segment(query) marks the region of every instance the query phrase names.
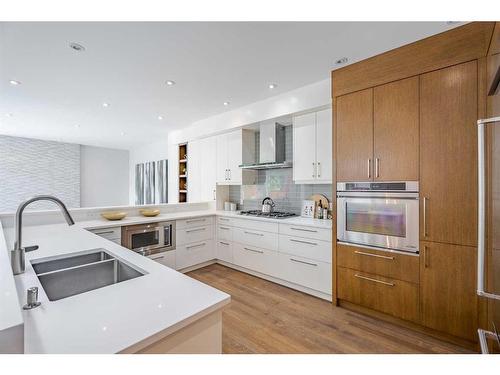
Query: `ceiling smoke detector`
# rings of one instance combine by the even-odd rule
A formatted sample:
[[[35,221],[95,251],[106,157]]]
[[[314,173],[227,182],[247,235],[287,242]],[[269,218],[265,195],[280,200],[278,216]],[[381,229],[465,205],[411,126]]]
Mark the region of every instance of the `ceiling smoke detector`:
[[[80,44],[73,42],[72,41],[69,45],[69,47],[75,51],[80,52],[84,52],[86,50],[84,46]]]
[[[347,57],[343,57],[335,61],[335,64],[338,65],[344,64],[348,62],[348,58]]]

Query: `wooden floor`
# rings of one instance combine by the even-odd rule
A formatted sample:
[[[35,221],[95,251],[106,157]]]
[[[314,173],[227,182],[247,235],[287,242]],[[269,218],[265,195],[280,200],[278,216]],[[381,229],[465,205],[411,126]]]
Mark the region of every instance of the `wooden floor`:
[[[218,264],[214,264],[191,272],[188,275],[231,295],[233,302],[223,311],[223,353],[468,353],[466,349],[435,339],[426,335],[338,307],[334,307],[331,303]]]

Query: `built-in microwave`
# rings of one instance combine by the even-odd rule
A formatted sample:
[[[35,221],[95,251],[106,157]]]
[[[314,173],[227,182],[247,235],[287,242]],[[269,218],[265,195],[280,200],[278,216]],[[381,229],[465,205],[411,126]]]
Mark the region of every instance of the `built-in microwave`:
[[[419,249],[419,219],[418,182],[353,182],[337,183],[337,237],[338,241],[350,244],[418,253]]]
[[[151,223],[127,226],[122,227],[122,245],[145,256],[175,249],[175,222],[171,221],[165,222]]]

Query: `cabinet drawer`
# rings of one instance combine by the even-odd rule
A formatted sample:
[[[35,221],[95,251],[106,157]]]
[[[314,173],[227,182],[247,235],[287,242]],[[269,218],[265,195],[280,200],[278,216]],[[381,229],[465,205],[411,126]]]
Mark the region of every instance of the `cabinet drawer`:
[[[419,257],[414,255],[407,255],[399,253],[387,251],[382,251],[353,246],[337,244],[337,262],[338,266],[375,274],[382,276],[419,284]]]
[[[331,263],[332,257],[332,246],[331,242],[321,241],[310,239],[285,235],[279,235],[279,252],[304,257],[310,259],[321,261],[327,263]]]
[[[172,251],[168,251],[148,256],[148,258],[168,267],[174,269],[176,269],[176,250],[170,250]]]
[[[279,255],[279,262],[275,266],[279,273],[278,277],[290,282],[316,290],[328,294],[332,294],[332,268],[331,264],[306,258],[280,253]]]
[[[418,285],[404,281],[384,277],[372,274],[340,267],[337,267],[337,288],[338,298],[403,319],[418,322],[419,313],[418,306]]]
[[[273,233],[251,229],[235,228],[233,230],[233,240],[239,243],[254,246],[271,250],[278,250],[278,235],[275,233]]]
[[[202,263],[210,260],[215,259],[215,253],[212,240],[209,240],[185,245],[177,247],[176,252],[176,263],[177,269],[181,269]]]
[[[230,263],[233,263],[233,246],[231,242],[230,241],[218,240],[217,245],[216,258]]]
[[[207,217],[191,218],[192,219],[178,220],[176,221],[176,225],[177,229],[191,228],[196,227],[211,225],[213,225],[213,216],[205,216]]]
[[[237,243],[233,243],[233,260],[234,264],[259,272],[270,275],[276,274],[278,253],[277,252],[253,246],[245,245]]]
[[[218,224],[217,229],[217,238],[218,240],[231,241],[233,240],[233,230],[235,230],[231,227],[226,225]]]
[[[232,226],[234,225],[233,220],[233,218],[222,216],[217,216],[217,223],[219,224]]]
[[[176,241],[177,245],[187,244],[200,241],[205,240],[213,239],[213,226],[201,226],[203,227],[198,227],[179,229],[176,230]]]
[[[93,229],[89,231],[103,238],[116,242],[120,243],[121,241],[121,227],[116,227],[112,228],[109,228]]]
[[[313,239],[325,241],[332,241],[332,230],[330,229],[309,227],[305,226],[285,224],[279,223],[279,233],[291,236],[308,238]]]
[[[278,233],[278,223],[272,222],[268,222],[248,219],[236,218],[232,220],[233,226],[238,227],[260,231],[264,231],[269,232]]]

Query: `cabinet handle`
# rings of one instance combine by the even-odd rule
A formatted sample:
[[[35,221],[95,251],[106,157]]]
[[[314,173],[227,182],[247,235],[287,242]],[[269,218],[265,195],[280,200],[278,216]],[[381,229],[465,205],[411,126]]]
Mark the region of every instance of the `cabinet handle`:
[[[216,191],[214,188],[213,193],[213,199],[215,202],[216,198]]]
[[[197,229],[186,230],[186,233],[190,233],[200,231],[204,231],[207,229],[205,228],[195,228]]]
[[[187,220],[186,223],[191,223],[204,221],[207,219],[203,218],[201,219],[197,219]]]
[[[321,163],[319,162],[317,162],[317,168],[318,172],[317,173],[317,177],[320,178],[321,176]]]
[[[259,236],[264,236],[264,234],[260,233],[259,233],[244,231],[245,234],[249,234]]]
[[[226,169],[225,172],[225,179],[227,182],[228,178],[228,169]]]
[[[357,274],[353,275],[358,278],[374,282],[390,286],[394,286],[396,284],[383,281],[368,277]]]
[[[230,229],[229,227],[225,227],[219,226],[219,229],[227,230],[231,230]]]
[[[315,230],[306,229],[300,228],[296,228],[292,227],[289,229],[293,230],[307,232],[317,233],[319,231]]]
[[[224,245],[229,246],[230,244],[226,242],[220,241],[219,242],[219,243]]]
[[[294,239],[290,239],[290,241],[300,243],[312,245],[317,246],[317,243],[315,243],[307,241],[298,240]]]
[[[105,231],[103,232],[94,232],[94,234],[98,235],[111,234],[115,232],[113,231]]]
[[[371,160],[369,157],[367,160],[367,173],[369,180],[371,177]]]
[[[227,179],[231,180],[232,179],[231,172],[232,172],[231,169],[228,169],[229,175],[228,173],[229,178]]]
[[[299,260],[298,259],[290,258],[291,261],[298,263],[300,263],[308,265],[317,267],[319,265],[317,264],[308,262]]]
[[[219,216],[219,220],[222,221],[228,221],[231,219],[220,217]]]
[[[426,210],[427,204],[426,203],[428,199],[428,198],[424,196],[423,199],[423,231],[424,237],[426,237],[428,236],[427,231],[427,225],[426,214]]]
[[[380,170],[379,164],[380,166],[380,162],[379,158],[376,158],[375,161],[376,178],[379,178],[380,174],[379,172]]]
[[[245,250],[257,253],[263,254],[265,252],[258,250],[253,249],[245,247],[244,247]]]
[[[314,179],[315,175],[315,164],[313,161],[312,166],[312,176]]]
[[[390,256],[386,256],[375,254],[358,251],[354,251],[355,254],[361,255],[368,256],[385,259],[390,260],[394,260],[395,258]]]
[[[156,260],[164,258],[164,256],[159,256],[154,258],[149,258],[152,260]]]
[[[186,246],[186,249],[190,249],[194,248],[201,247],[205,246],[207,244],[204,242],[199,244],[188,246]]]
[[[429,267],[428,262],[428,254],[427,254],[429,249],[428,246],[424,245],[424,268],[428,268]]]

